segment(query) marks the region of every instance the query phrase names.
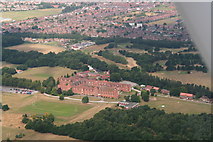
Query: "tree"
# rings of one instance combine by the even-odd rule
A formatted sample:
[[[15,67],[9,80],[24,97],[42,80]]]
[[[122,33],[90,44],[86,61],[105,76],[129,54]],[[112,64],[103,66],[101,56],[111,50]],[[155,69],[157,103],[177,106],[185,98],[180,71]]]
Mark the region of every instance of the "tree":
[[[53,77],[49,77],[48,79],[43,81],[42,84],[44,87],[48,87],[52,88],[55,87],[56,83],[55,79]]]
[[[23,70],[23,71],[28,69],[28,66],[24,65],[19,65],[21,66],[17,66],[18,71],[19,70]]]
[[[89,98],[90,97],[86,96],[82,98],[82,103],[88,103],[89,102]]]
[[[64,100],[64,95],[60,95],[59,98],[59,100]]]
[[[139,103],[140,102],[140,98],[141,97],[137,96],[137,94],[135,94],[131,96],[131,102],[135,102]]]
[[[67,92],[68,97],[69,96],[73,96],[74,94],[72,90],[72,88],[70,88]]]
[[[9,105],[3,105],[2,108],[3,111],[6,111],[10,109],[8,106]]]
[[[156,90],[154,89],[152,89],[150,90],[151,96],[155,96],[154,95],[156,92]]]
[[[57,94],[62,94],[62,89],[60,88],[57,89]]]
[[[113,81],[117,82],[121,81],[121,75],[118,73],[112,73],[110,76],[110,80]]]
[[[55,96],[59,95],[58,94],[58,92],[56,88],[52,88],[51,94]]]
[[[149,100],[149,95],[145,93],[142,94],[142,99],[146,102],[150,101]]]
[[[23,117],[22,122],[22,123],[27,124],[29,120],[27,117]]]

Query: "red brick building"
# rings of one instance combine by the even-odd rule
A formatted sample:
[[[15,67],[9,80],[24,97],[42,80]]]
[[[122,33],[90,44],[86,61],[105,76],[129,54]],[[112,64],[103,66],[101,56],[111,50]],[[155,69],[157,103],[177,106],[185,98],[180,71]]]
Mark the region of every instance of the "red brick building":
[[[84,78],[77,76],[67,78],[63,77],[59,78],[59,81],[58,88],[60,88],[65,91],[68,91],[71,87],[73,91],[73,92],[78,94],[87,95],[98,96],[112,98],[118,98],[119,96],[119,92],[122,91],[127,92],[131,91],[131,85],[119,83],[112,82],[106,81],[101,81],[92,79]]]

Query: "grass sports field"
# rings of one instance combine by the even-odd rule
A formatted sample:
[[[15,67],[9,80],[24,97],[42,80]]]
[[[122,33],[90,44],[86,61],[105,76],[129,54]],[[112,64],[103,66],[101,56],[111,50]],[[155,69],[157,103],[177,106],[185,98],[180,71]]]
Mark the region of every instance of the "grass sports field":
[[[157,108],[158,109],[162,109],[169,113],[173,113],[171,112],[177,113],[181,112],[182,113],[196,114],[201,113],[211,113],[211,105],[207,104],[191,102],[178,99],[169,98],[161,97],[152,97],[149,102],[141,102],[142,105],[147,105],[151,107]],[[163,106],[165,107],[162,107]]]
[[[180,81],[184,83],[192,83],[200,85],[203,85],[208,87],[211,88],[211,76],[209,74],[201,72],[196,71],[192,71],[192,73],[190,74],[188,74],[182,71],[160,71],[162,72],[151,73],[152,75],[157,76],[161,78],[165,78],[173,80]]]
[[[87,110],[87,109],[91,108],[91,106],[80,104],[65,104],[62,102],[55,103],[55,102],[42,101],[38,101],[30,105],[28,105],[20,109],[20,111],[24,113],[37,114],[52,113],[54,116],[59,117],[57,116],[68,117],[73,116]]]
[[[25,43],[27,44],[23,44],[15,46],[7,47],[7,49],[11,49],[16,50],[27,52],[32,51],[36,51],[46,54],[50,52],[53,52],[58,53],[64,51],[65,51],[65,49],[61,47],[49,45],[39,44],[31,44]]]
[[[2,17],[5,18],[9,18],[13,20],[24,20],[29,18],[38,17],[46,16],[51,15],[57,14],[61,13],[62,9],[40,9],[36,10],[22,11],[16,11],[2,12]]]
[[[39,67],[37,68],[31,68],[25,71],[24,71],[21,73],[13,75],[14,77],[30,79],[35,80],[44,80],[51,76],[55,78],[55,79],[59,78],[59,77],[67,74],[71,75],[75,70],[72,70],[68,68],[58,67]]]

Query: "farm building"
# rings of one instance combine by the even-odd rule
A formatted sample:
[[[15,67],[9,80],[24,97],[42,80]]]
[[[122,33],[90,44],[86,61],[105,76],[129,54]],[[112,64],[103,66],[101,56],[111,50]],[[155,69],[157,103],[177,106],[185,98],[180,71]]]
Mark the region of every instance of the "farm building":
[[[183,99],[187,99],[191,100],[195,97],[194,96],[193,94],[185,93],[180,93],[180,98]]]

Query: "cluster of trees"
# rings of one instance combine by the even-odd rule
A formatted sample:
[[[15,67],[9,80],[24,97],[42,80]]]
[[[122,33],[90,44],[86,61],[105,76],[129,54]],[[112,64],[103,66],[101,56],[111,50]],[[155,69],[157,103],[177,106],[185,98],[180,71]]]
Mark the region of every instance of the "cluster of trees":
[[[52,3],[42,2],[39,4],[39,8],[42,9],[55,8],[51,5],[54,5]]]
[[[136,94],[125,96],[124,95],[124,99],[128,102],[135,102],[139,103],[141,101],[139,96],[137,96],[137,92]]]
[[[26,135],[23,133],[21,133],[15,136],[17,138],[22,138]]]
[[[25,65],[20,65],[15,68],[18,70],[23,70],[23,71],[28,69],[29,68]]]
[[[119,53],[127,57],[131,57],[135,60],[136,60],[137,63],[144,71],[151,72],[161,71],[163,68],[161,65],[157,64],[152,64],[155,62],[159,60],[165,59],[163,58],[165,57],[151,55],[146,53],[147,54],[141,54],[129,52],[125,50],[119,50]]]
[[[87,6],[91,6],[95,4],[96,3],[81,3],[81,5],[78,5],[78,6],[74,4],[73,4],[69,6],[65,7],[66,8],[62,10],[62,13],[68,13],[78,9],[84,8],[82,7]]]
[[[59,135],[69,136],[77,139],[84,140],[148,140],[212,140],[211,129],[212,118],[212,114],[195,114],[191,115],[179,113],[173,113],[167,114],[162,110],[158,110],[154,108],[151,108],[146,105],[145,106],[141,106],[129,110],[125,110],[108,108],[99,112],[91,119],[79,123],[69,124],[58,126],[54,125],[52,120],[54,119],[43,117],[35,118],[27,122],[25,128],[34,130],[39,132],[46,133],[51,133]]]
[[[28,125],[25,126],[26,129],[32,129],[39,132],[43,133],[47,132],[51,132],[54,126],[53,121],[54,123],[55,117],[51,114],[45,114],[43,115],[40,114],[32,116],[32,119],[28,118],[30,117],[26,115],[23,115],[23,117],[22,122]]]
[[[141,96],[144,101],[147,102],[149,101],[149,92],[148,91],[142,90],[141,92]]]
[[[11,76],[13,75],[9,74],[6,73],[2,75],[2,85],[5,86],[10,86],[15,87],[26,88],[35,90],[39,90],[40,92],[41,88],[41,82],[39,81],[33,81],[29,79],[19,78],[13,77]]]
[[[84,70],[82,71],[88,70],[88,64],[97,69],[104,71],[108,70],[108,65],[104,62],[96,58],[93,58],[89,55],[82,53],[84,52],[78,51],[67,51],[56,54],[51,52],[47,54],[43,54],[35,51],[25,52],[23,52],[15,50],[11,50],[3,49],[3,53],[2,60],[8,62],[15,64],[23,64],[28,67],[35,67],[48,66],[52,67],[57,66],[66,67],[77,70]]]
[[[85,35],[80,35],[79,33],[72,31],[74,32],[72,32],[69,34],[53,34],[37,33],[29,33],[31,32],[25,33],[11,33],[5,32],[2,37],[6,39],[8,37],[12,37],[14,38],[12,39],[18,38],[19,39],[28,37],[31,38],[39,38],[43,39],[54,38],[59,38],[70,39],[74,39],[79,41],[80,40],[91,40],[91,38]],[[8,43],[11,42],[11,40],[7,40]],[[12,40],[12,43],[13,42],[17,40],[17,39],[16,40]],[[22,42],[24,42],[23,39]]]
[[[107,59],[108,59],[117,63],[126,64],[128,63],[126,59],[124,57],[115,55],[111,52],[108,50],[104,50],[106,51],[99,51],[97,54],[97,55],[102,56]]]
[[[140,95],[141,95],[141,97],[140,99],[140,96],[137,95],[137,93],[136,93],[132,95],[124,96],[124,99],[128,102],[137,102],[137,103],[141,102],[141,99],[144,101],[147,102],[149,101],[149,97],[150,93],[148,91],[142,90]]]
[[[1,110],[6,111],[10,109],[8,105],[7,104],[3,105],[2,104],[1,102],[0,105],[0,109],[3,109]]]
[[[4,67],[0,70],[0,71],[2,75],[5,74],[11,74],[12,75],[17,73],[15,69],[14,68]]]
[[[207,68],[203,62],[202,61],[199,55],[200,54],[171,54],[168,59],[168,61],[164,64],[167,66],[167,70],[193,70],[202,71],[206,73],[207,72]],[[176,66],[177,64],[177,68]]]
[[[5,47],[13,46],[21,44],[25,43],[24,42],[20,36],[16,36],[11,34],[2,34],[2,45],[3,49]]]

